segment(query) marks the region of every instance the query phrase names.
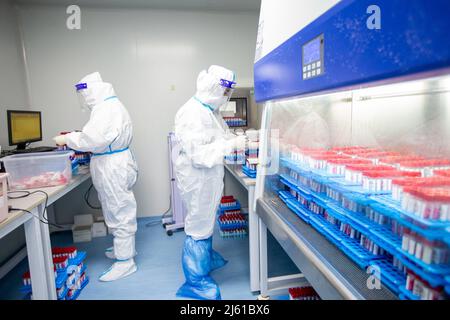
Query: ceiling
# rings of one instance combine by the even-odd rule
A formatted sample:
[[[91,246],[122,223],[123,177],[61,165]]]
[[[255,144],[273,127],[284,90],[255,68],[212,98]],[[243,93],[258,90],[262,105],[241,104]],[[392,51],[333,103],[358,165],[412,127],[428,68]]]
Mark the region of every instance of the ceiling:
[[[220,11],[245,12],[259,12],[261,0],[12,0],[13,2],[21,4],[34,4],[57,5],[69,5],[76,4],[80,6],[93,7],[107,7],[130,8],[147,8],[162,9],[185,10]]]

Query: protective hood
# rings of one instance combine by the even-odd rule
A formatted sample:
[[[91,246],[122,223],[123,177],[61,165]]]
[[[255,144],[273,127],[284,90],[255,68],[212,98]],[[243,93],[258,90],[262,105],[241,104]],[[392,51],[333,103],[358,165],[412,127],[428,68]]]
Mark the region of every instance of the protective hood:
[[[99,72],[95,72],[86,76],[75,86],[80,100],[81,106],[90,110],[95,106],[103,102],[107,99],[116,96],[112,85],[103,81]]]
[[[213,65],[209,67],[208,71],[204,70],[199,73],[197,80],[197,91],[195,96],[200,102],[209,106],[214,111],[218,109],[228,102],[231,94],[226,94],[234,89],[235,82],[235,76],[234,72],[220,66]]]

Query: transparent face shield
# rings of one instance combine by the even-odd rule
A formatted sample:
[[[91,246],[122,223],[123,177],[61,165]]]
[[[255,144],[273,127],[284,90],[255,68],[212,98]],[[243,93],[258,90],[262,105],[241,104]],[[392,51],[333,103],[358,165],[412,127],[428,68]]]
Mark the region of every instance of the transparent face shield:
[[[86,112],[91,110],[90,109],[88,105],[84,94],[87,89],[87,83],[80,83],[76,85],[75,84],[77,95],[82,112]]]
[[[220,79],[220,84],[221,86],[224,90],[223,94],[225,103],[226,103],[230,100],[235,89],[236,83],[236,82],[223,79]]]

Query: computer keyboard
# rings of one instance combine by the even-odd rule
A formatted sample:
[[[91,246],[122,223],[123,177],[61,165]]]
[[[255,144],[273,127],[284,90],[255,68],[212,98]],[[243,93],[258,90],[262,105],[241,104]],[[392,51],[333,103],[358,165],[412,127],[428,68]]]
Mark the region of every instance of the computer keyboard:
[[[14,154],[32,153],[45,152],[49,152],[54,151],[58,148],[54,147],[41,146],[41,147],[30,148],[22,150],[12,150],[11,152]]]

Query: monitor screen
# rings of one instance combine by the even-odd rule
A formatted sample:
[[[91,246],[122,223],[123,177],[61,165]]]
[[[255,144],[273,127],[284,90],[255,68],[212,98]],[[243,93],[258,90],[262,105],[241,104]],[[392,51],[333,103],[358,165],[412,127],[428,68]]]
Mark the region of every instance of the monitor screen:
[[[303,46],[303,65],[307,65],[314,62],[319,61],[321,57],[321,38],[317,38]]]
[[[9,141],[10,145],[15,145],[24,144],[28,142],[42,141],[41,116],[41,112],[35,111],[16,111],[8,110],[7,113],[8,123]]]

